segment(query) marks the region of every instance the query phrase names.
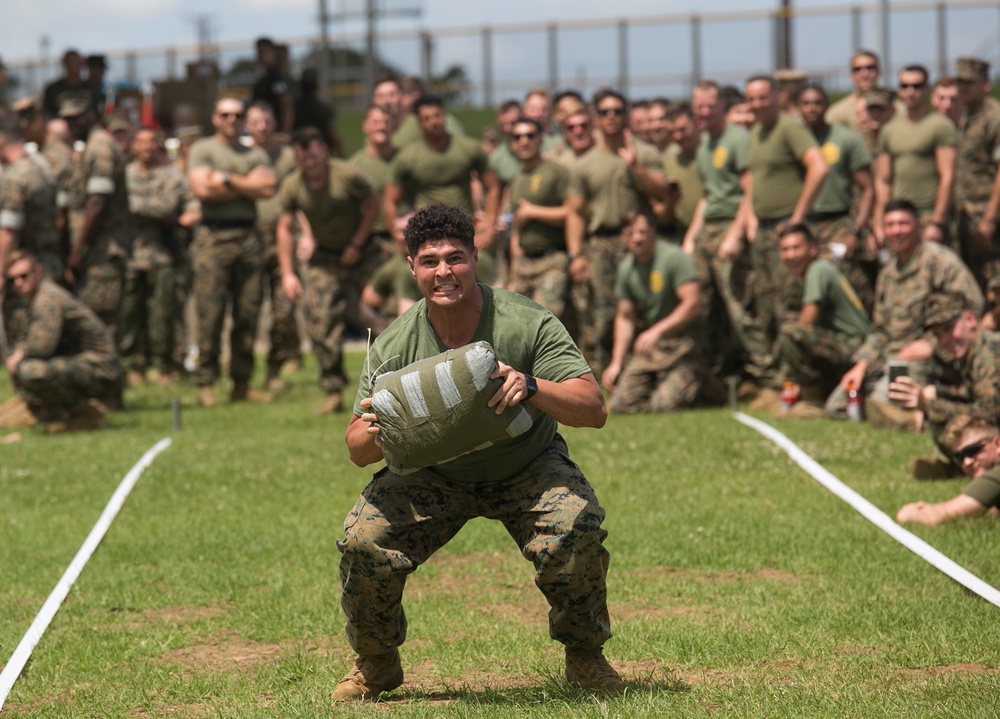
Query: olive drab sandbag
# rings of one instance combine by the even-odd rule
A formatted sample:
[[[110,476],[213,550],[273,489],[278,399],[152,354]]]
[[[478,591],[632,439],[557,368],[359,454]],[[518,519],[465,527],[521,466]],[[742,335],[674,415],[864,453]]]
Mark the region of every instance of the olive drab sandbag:
[[[424,467],[441,464],[504,439],[516,437],[532,427],[531,414],[521,405],[510,406],[500,416],[487,403],[503,383],[502,378],[489,379],[497,365],[495,352],[488,342],[476,342],[411,364],[401,369],[380,375],[375,381],[371,408],[378,418],[383,454],[389,469],[397,474],[408,474]]]

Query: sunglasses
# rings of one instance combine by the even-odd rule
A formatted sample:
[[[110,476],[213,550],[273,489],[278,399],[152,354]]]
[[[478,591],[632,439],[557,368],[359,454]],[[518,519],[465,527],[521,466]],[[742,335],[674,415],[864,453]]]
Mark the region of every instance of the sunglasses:
[[[585,121],[580,123],[566,124],[564,126],[564,130],[568,131],[583,130],[588,129],[590,123]]]
[[[597,114],[603,117],[619,116],[623,116],[625,113],[625,109],[622,107],[615,108],[606,108],[597,110]]]
[[[537,132],[530,132],[528,133],[512,133],[511,136],[512,140],[517,141],[524,139],[533,140],[537,137]]]
[[[993,438],[990,438],[976,442],[961,449],[955,452],[953,456],[955,462],[960,464],[966,459],[971,459],[978,455]]]
[[[244,113],[240,112],[234,112],[222,113],[218,113],[218,116],[222,119],[244,119]]]
[[[878,67],[872,63],[867,65],[861,65],[852,67],[851,71],[854,73],[865,71],[877,71]]]
[[[918,83],[900,83],[900,89],[921,89],[926,87],[926,82],[922,82]]]
[[[7,278],[9,281],[14,282],[20,281],[26,279],[31,275],[31,271],[30,271],[19,274],[8,275]]]

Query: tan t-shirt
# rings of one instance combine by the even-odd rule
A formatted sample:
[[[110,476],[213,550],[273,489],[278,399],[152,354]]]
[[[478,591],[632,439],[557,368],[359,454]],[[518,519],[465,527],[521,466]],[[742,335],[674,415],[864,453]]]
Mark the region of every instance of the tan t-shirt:
[[[269,156],[271,170],[275,173],[276,183],[279,188],[284,179],[292,173],[297,167],[293,150],[285,145],[279,145],[275,154]],[[277,192],[270,198],[257,200],[258,227],[269,232],[274,230],[281,211],[280,199]]]
[[[339,255],[350,241],[363,215],[362,203],[371,196],[374,190],[366,175],[358,168],[346,161],[338,159],[330,159],[327,183],[314,191],[307,186],[301,170],[295,170],[282,184],[279,194],[281,212],[293,214],[299,211],[304,213],[313,231],[317,245],[313,258],[314,263],[339,259]]]
[[[391,176],[391,165],[398,151],[394,149],[392,157],[385,159],[379,156],[369,155],[363,147],[352,155],[348,161],[364,172],[376,191],[381,195]],[[373,229],[373,233],[386,233],[388,229],[380,207],[379,216]]]
[[[562,205],[565,200],[569,179],[569,170],[554,161],[543,160],[540,164],[530,171],[520,170],[514,178],[510,187],[510,207],[515,208],[521,198],[539,206],[554,207]],[[559,250],[565,247],[564,226],[555,226],[547,223],[531,220],[522,226],[520,232],[520,246],[527,256],[539,256],[553,250]]]
[[[644,201],[636,186],[631,169],[619,155],[600,145],[596,145],[576,160],[571,170],[568,194],[582,197],[586,201],[587,231],[592,234],[599,232],[618,232],[625,214],[638,208]],[[636,141],[635,146],[639,162],[646,170],[662,175],[662,158],[654,146]]]
[[[434,150],[424,142],[413,143],[401,149],[392,165],[391,182],[403,189],[403,198],[418,209],[434,202],[441,202],[459,207],[471,216],[474,210],[470,184],[472,173],[484,174],[488,169],[488,158],[477,141],[466,137],[452,135],[443,151]]]
[[[676,145],[672,145],[663,155],[663,169],[668,177],[677,180],[681,191],[681,196],[674,209],[674,216],[677,221],[686,228],[691,224],[695,209],[703,193],[703,187],[698,171],[695,154],[685,154]]]

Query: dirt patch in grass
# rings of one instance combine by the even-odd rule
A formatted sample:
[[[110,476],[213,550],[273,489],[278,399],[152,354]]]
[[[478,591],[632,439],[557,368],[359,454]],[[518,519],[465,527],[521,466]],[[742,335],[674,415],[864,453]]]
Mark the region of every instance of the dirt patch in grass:
[[[158,717],[175,717],[178,719],[202,719],[209,716],[209,709],[206,705],[199,703],[172,705],[154,702],[154,706],[149,709],[137,709],[130,714],[137,719],[142,719]]]
[[[999,670],[975,663],[958,663],[960,664],[943,665],[919,668],[906,668],[898,669],[897,672],[908,676],[926,676],[930,677],[953,676],[967,676],[983,674],[996,674]]]
[[[187,646],[160,655],[159,661],[175,664],[185,670],[222,672],[233,671],[243,671],[281,656],[285,650],[281,645],[258,643],[240,638],[228,637],[219,639],[210,643]]]
[[[693,619],[706,619],[712,617],[716,612],[708,611],[702,607],[678,604],[663,606],[638,606],[626,604],[614,604],[609,607],[609,611],[613,619],[617,621],[650,620],[679,617]]]
[[[752,571],[717,571],[707,572],[677,567],[661,567],[650,571],[638,573],[639,577],[675,575],[686,580],[700,582],[708,584],[715,583],[737,583],[757,581],[772,582],[797,583],[801,582],[803,577],[799,575],[772,567],[766,567]]]
[[[218,617],[225,613],[224,608],[217,605],[209,605],[207,606],[179,606],[145,610],[140,613],[143,618],[149,621],[177,624],[184,624],[206,619]]]

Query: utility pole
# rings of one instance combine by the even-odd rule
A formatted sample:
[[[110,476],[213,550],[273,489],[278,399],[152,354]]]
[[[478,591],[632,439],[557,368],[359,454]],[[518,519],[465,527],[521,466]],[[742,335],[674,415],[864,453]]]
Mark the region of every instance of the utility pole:
[[[422,16],[422,7],[417,6],[394,8],[378,7],[377,0],[363,0],[363,8],[356,10],[344,9],[332,16],[325,12],[326,0],[320,0],[320,10],[321,38],[325,37],[327,25],[331,22],[339,22],[357,19],[365,20],[365,50],[363,80],[365,96],[370,98],[376,78],[377,44],[377,22],[379,18],[390,17],[413,17],[418,18]],[[328,64],[328,40],[323,40],[321,65]]]

